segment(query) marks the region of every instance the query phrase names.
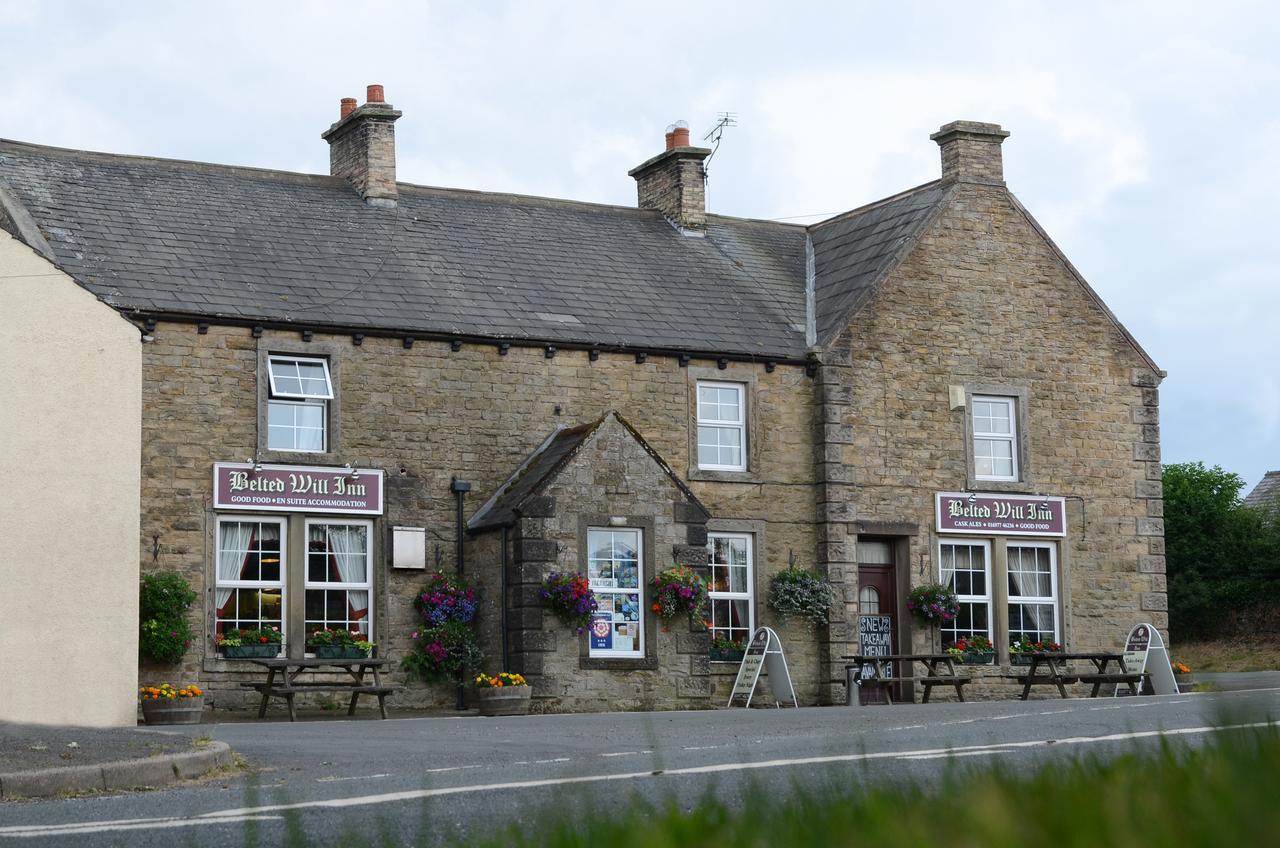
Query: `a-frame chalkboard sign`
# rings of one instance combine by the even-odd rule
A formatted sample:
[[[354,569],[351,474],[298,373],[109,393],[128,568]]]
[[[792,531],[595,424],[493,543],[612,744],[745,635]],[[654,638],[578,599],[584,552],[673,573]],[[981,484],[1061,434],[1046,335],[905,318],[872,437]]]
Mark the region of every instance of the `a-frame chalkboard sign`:
[[[761,627],[755,631],[745,653],[728,703],[730,707],[749,707],[762,669],[767,671],[769,686],[778,706],[798,707],[797,701],[779,637],[771,628]]]

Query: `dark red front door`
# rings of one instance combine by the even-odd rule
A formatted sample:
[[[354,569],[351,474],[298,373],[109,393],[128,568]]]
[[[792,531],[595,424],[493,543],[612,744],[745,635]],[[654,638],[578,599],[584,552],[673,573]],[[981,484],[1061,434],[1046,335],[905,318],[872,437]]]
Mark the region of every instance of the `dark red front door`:
[[[881,655],[898,653],[896,633],[897,629],[895,578],[894,567],[891,562],[859,563],[859,654]],[[861,703],[883,703],[884,697],[880,690],[870,690],[863,688],[861,695]],[[860,553],[867,548],[873,548],[868,553],[875,551],[871,544],[859,543]],[[898,699],[901,686],[894,686],[894,700]],[[887,558],[876,555],[876,559]]]

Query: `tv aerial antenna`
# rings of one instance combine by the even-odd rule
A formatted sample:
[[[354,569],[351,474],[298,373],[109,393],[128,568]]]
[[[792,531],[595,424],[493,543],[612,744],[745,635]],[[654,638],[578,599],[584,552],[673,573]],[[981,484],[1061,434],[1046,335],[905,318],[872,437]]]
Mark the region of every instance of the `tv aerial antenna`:
[[[711,143],[712,151],[703,162],[704,180],[704,195],[709,193],[707,186],[709,179],[709,164],[718,151],[726,128],[738,126],[738,113],[726,111],[718,112],[717,119],[713,127],[703,137],[703,141]],[[703,201],[709,205],[708,201]]]

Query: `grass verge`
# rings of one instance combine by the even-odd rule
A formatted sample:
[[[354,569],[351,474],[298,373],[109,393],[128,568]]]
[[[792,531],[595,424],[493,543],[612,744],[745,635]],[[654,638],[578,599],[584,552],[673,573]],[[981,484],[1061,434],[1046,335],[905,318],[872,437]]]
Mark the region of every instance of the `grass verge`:
[[[946,772],[936,788],[901,785],[795,792],[785,801],[755,791],[742,805],[726,806],[709,793],[702,799],[675,799],[656,807],[637,800],[570,819],[551,815],[494,833],[488,841],[469,839],[466,844],[486,846],[656,848],[671,846],[874,846],[945,845],[953,848],[1040,845],[1102,846],[1205,846],[1273,844],[1280,831],[1280,732],[1271,730],[1222,733],[1200,749],[1171,744],[1153,753],[1137,753],[1106,761],[1087,759],[1044,767],[1027,776],[1000,769],[941,766]]]
[[[1280,637],[1263,637],[1249,640],[1223,640],[1177,643],[1172,650],[1174,659],[1191,667],[1193,674],[1197,672],[1244,672],[1280,670]]]

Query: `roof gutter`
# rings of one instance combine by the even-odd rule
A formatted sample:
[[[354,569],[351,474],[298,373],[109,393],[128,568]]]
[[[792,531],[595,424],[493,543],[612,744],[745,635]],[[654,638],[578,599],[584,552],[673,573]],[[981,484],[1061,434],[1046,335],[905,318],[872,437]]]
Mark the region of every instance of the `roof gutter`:
[[[390,338],[403,339],[407,348],[417,341],[441,341],[494,346],[501,345],[548,349],[553,356],[555,351],[568,350],[642,354],[680,359],[682,367],[691,359],[764,364],[769,371],[774,365],[807,366],[808,358],[801,356],[735,353],[693,348],[610,344],[550,339],[522,338],[428,331],[405,328],[375,328],[357,325],[343,325],[211,316],[189,313],[149,310],[112,306],[126,318],[133,321],[147,321],[269,329],[296,332],[307,330],[335,335],[359,335],[363,338]]]

